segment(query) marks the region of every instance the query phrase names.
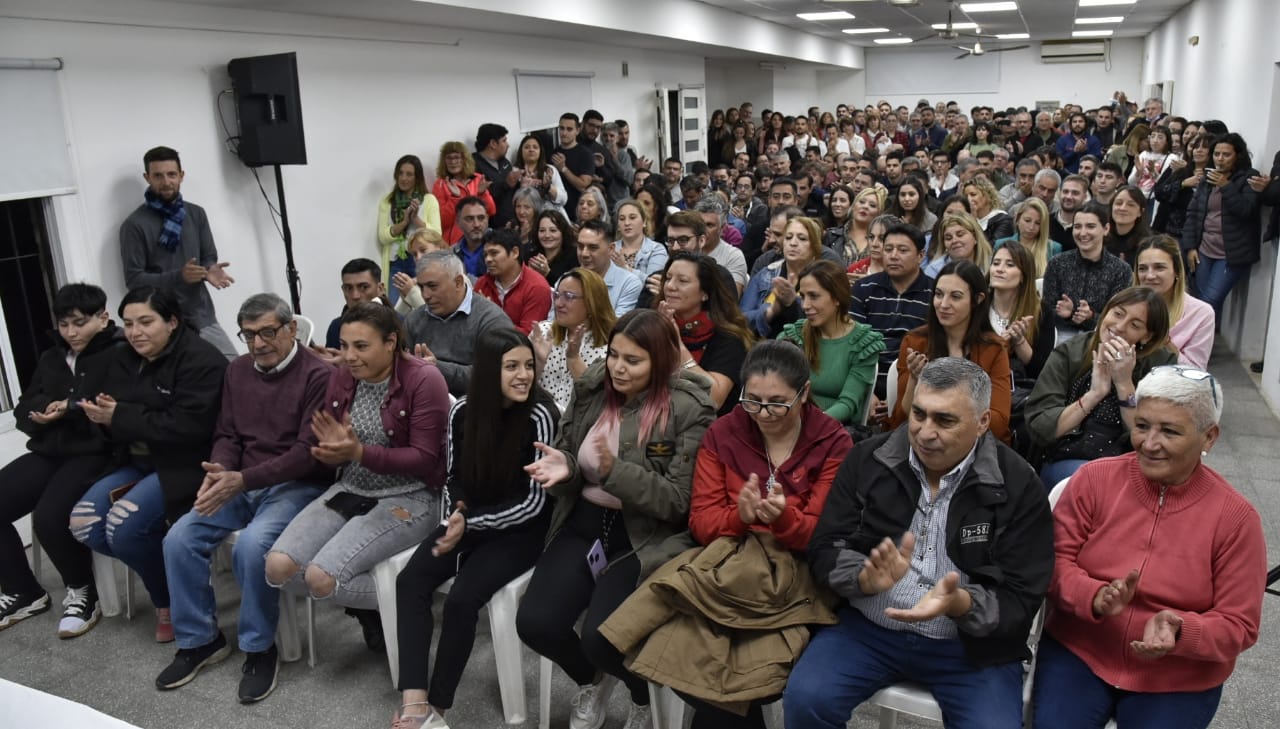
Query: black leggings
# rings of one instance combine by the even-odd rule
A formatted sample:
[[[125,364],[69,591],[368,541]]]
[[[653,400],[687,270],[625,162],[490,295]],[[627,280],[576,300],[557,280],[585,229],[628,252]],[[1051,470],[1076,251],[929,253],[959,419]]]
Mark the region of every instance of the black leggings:
[[[717,707],[682,692],[676,691],[678,696],[694,709],[693,718],[690,729],[765,729],[766,725],[764,720],[762,702],[752,702],[746,715],[741,716]]]
[[[12,523],[31,513],[34,532],[67,586],[84,587],[93,583],[91,551],[71,536],[68,518],[73,507],[104,470],[108,462],[105,456],[54,457],[28,452],[0,469],[0,591],[9,594],[32,594],[44,591],[28,564],[21,539]]]
[[[505,585],[534,566],[544,542],[551,511],[549,504],[539,517],[511,529],[466,531],[453,551],[438,557],[432,555],[432,549],[445,530],[442,525],[423,541],[397,579],[397,616],[400,670],[399,690],[427,689],[430,703],[443,710],[452,706],[456,689],[473,647],[479,611]],[[430,643],[433,630],[432,604],[435,590],[452,576],[454,581],[443,603],[442,625],[433,674],[428,672]]]
[[[594,541],[602,537],[604,520],[608,510],[579,499],[566,524],[554,537],[538,560],[532,579],[517,615],[517,629],[522,641],[538,653],[554,661],[579,685],[591,684],[600,670],[621,679],[627,686],[636,705],[649,705],[647,682],[623,668],[623,655],[599,633],[598,628],[636,588],[639,582],[640,562],[634,554],[617,558],[631,550],[621,515],[614,510],[606,548],[610,566],[594,581],[585,558]],[[573,631],[577,618],[586,610],[581,638]]]

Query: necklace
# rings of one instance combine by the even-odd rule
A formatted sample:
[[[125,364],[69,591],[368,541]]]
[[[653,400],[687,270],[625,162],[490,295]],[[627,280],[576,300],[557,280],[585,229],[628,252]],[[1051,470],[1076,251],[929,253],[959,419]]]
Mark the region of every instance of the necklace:
[[[768,479],[765,485],[766,491],[771,491],[778,483],[776,476],[777,469],[790,458],[799,439],[802,431],[803,423],[801,420],[800,427],[796,429],[795,435],[786,451],[786,455],[775,465],[772,458],[767,441],[765,444],[766,460],[770,471]]]

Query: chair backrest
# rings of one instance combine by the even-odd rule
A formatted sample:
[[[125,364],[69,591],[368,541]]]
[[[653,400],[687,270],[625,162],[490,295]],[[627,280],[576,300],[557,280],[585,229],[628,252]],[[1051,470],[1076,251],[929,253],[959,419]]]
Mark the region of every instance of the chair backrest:
[[[1051,510],[1055,509],[1057,504],[1066,488],[1070,478],[1062,479],[1062,480],[1054,486],[1049,495],[1048,499]]]
[[[874,396],[875,389],[874,384],[878,381],[879,371],[879,364],[877,361],[875,371],[871,380],[872,386],[869,387],[861,407],[861,415],[860,424],[866,426],[869,421],[871,407],[871,402]]]
[[[297,323],[297,328],[296,339],[305,346],[310,346],[312,343],[312,336],[315,328],[312,320],[305,316],[299,315],[295,315],[294,319]]]
[[[886,375],[886,398],[887,412],[892,416],[897,400],[897,393],[898,371],[896,364],[890,366]]]

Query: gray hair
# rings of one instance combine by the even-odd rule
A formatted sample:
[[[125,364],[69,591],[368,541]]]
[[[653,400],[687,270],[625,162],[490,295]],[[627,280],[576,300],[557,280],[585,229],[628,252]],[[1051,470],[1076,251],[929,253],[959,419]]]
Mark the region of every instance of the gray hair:
[[[918,379],[918,383],[939,391],[964,388],[969,396],[974,409],[975,416],[979,417],[989,409],[992,389],[990,377],[980,366],[964,358],[952,357],[945,357],[931,360],[923,369]]]
[[[726,219],[727,213],[727,206],[719,197],[712,195],[706,195],[699,200],[694,207],[695,212],[702,213],[713,213],[718,216],[720,224],[723,225]]]
[[[536,188],[530,187],[520,187],[514,194],[513,199],[513,203],[526,202],[533,207],[535,214],[544,210],[544,202],[542,197]]]
[[[294,315],[290,304],[274,293],[260,293],[251,296],[242,303],[237,315],[237,326],[241,325],[244,321],[257,319],[268,314],[274,314],[282,327],[294,319]]]
[[[581,196],[590,196],[594,198],[600,210],[600,221],[607,227],[611,225],[608,205],[603,194],[598,187],[591,186],[582,191]]]
[[[453,249],[449,249],[429,251],[417,260],[416,272],[420,274],[432,265],[441,266],[449,276],[465,276],[465,269],[463,263]]]
[[[1061,184],[1061,177],[1056,170],[1049,168],[1044,168],[1038,171],[1034,179],[1034,182],[1039,182],[1043,179],[1052,176],[1056,183],[1060,186]]]
[[[1198,379],[1188,375],[1205,371],[1177,365],[1155,367],[1139,382],[1135,392],[1136,399],[1139,403],[1146,398],[1159,399],[1184,408],[1188,411],[1196,428],[1203,432],[1220,421],[1223,407],[1223,395],[1221,386],[1212,375]]]

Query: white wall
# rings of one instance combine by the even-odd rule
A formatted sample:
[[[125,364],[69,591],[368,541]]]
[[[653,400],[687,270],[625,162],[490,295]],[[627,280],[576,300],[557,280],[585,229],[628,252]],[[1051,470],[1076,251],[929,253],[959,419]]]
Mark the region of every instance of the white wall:
[[[183,195],[207,208],[222,259],[230,262],[236,285],[213,296],[223,327],[233,331],[236,308],[246,296],[264,289],[287,295],[282,247],[250,172],[223,145],[214,99],[229,85],[224,66],[230,58],[288,51],[297,51],[309,165],[284,170],[296,256],[303,283],[303,310],[322,326],[341,309],[337,270],[351,257],[376,255],[374,228],[378,198],[390,188],[393,161],[402,154],[416,153],[433,169],[440,143],[453,138],[470,142],[479,123],[493,121],[517,128],[512,68],[594,71],[594,104],[607,118],[626,117],[631,123],[633,144],[644,154],[654,155],[653,87],[705,83],[702,57],[628,50],[630,77],[623,80],[614,49],[587,44],[449,30],[448,38],[462,38],[460,47],[422,44],[434,29],[248,11],[117,2],[111,6],[118,23],[5,19],[0,25],[0,46],[9,57],[62,57],[66,65],[61,75],[80,193],[55,200],[68,278],[101,282],[115,301],[124,292],[116,239],[119,222],[142,200],[141,155],[149,147],[164,143],[180,150],[187,175]],[[87,17],[104,7],[90,0],[58,4],[83,7]],[[165,28],[167,12],[182,13],[180,27]],[[274,199],[270,170],[262,170],[264,184]],[[234,121],[229,97],[222,109]],[[136,25],[127,13],[137,5]]]
[[[865,70],[839,69],[837,70],[819,70],[817,74],[818,94],[817,103],[824,109],[834,112],[838,105],[843,104],[862,107],[866,105]]]
[[[1253,165],[1266,173],[1280,142],[1280,60],[1280,36],[1275,32],[1279,18],[1274,0],[1197,0],[1172,17],[1146,39],[1143,86],[1174,79],[1173,112],[1191,118],[1218,118],[1245,137],[1252,153]],[[1221,336],[1243,360],[1261,359],[1265,351],[1270,365],[1263,377],[1263,388],[1274,409],[1280,410],[1280,337],[1273,334],[1273,313],[1280,315],[1280,301],[1272,302],[1272,291],[1277,282],[1275,242],[1263,244],[1263,260],[1255,266],[1247,283],[1239,284],[1227,302]],[[1187,39],[1199,35],[1199,45],[1191,46]]]
[[[803,114],[808,107],[819,104],[818,71],[816,67],[791,64],[773,71],[773,102],[771,108],[782,111],[787,115]]]
[[[759,126],[759,113],[766,108],[773,108],[773,70],[761,68],[757,60],[732,60],[707,58],[705,66],[707,89],[707,108],[711,110],[737,107],[744,102],[752,102],[754,109],[754,120]]]
[[[1124,90],[1132,98],[1141,95],[1140,81],[1142,77],[1143,39],[1116,39],[1111,43],[1110,64],[1098,63],[1041,64],[1039,44],[1032,42],[1030,48],[996,54],[1000,62],[998,91],[990,93],[923,94],[932,101],[955,99],[966,113],[971,106],[987,105],[997,108],[1031,106],[1038,100],[1056,100],[1060,103],[1078,103],[1087,108],[1093,108],[1110,99],[1115,90]],[[906,86],[899,89],[878,89],[869,87],[865,91],[876,99],[888,99],[894,106],[903,105],[913,108],[922,95],[917,88]],[[866,54],[869,67],[875,57],[890,59],[896,54],[911,53],[910,49],[867,49]],[[962,65],[972,59],[944,61]]]

